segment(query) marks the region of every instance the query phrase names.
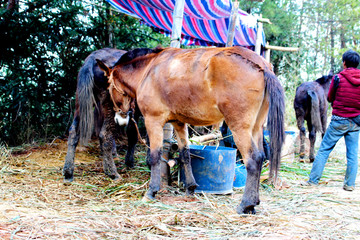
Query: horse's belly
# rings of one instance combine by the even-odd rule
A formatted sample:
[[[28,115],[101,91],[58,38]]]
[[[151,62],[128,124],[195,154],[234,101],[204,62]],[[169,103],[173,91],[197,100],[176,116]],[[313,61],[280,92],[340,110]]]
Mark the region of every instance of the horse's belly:
[[[188,123],[195,126],[205,126],[215,124],[223,120],[224,118],[220,111],[216,107],[204,108],[202,109],[195,106],[192,106],[185,109],[183,108],[177,110],[177,111],[173,112],[172,116],[173,120],[177,120],[183,122]]]

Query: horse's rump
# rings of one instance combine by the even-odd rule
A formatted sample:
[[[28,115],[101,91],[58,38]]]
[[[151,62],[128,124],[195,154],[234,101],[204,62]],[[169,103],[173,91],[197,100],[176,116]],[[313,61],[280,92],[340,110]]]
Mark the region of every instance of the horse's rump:
[[[311,109],[310,110],[311,122],[316,131],[323,133],[321,120],[320,111],[320,100],[318,94],[313,90],[308,90],[307,93],[310,99],[310,103],[309,105]]]
[[[94,130],[94,123],[99,121],[102,122],[103,116],[100,100],[101,102],[100,96],[107,88],[107,79],[104,75],[103,71],[99,68],[96,62],[96,59],[100,59],[112,67],[118,59],[125,53],[125,51],[116,49],[104,48],[93,52],[86,58],[82,67],[80,68],[77,79],[76,102],[76,106],[79,116],[80,145],[86,145],[90,138]],[[97,124],[95,128],[98,135],[99,129],[96,129]],[[96,118],[94,120],[94,113]],[[95,108],[95,113],[94,112],[94,106]]]

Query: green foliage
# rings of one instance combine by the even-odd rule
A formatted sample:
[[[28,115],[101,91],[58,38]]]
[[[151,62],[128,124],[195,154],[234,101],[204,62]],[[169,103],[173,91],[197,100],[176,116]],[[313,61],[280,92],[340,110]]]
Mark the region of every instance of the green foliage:
[[[77,73],[87,55],[97,49],[113,45],[121,49],[128,49],[138,47],[154,47],[162,42],[163,37],[153,33],[150,28],[140,25],[138,20],[116,13],[111,15],[107,10],[108,5],[93,5],[89,1],[86,6],[82,1],[58,0],[48,0],[40,1],[32,0],[20,4],[16,10],[8,10],[3,7],[0,11],[0,38],[2,42],[0,49],[1,54],[0,63],[0,141],[12,145],[16,145],[42,139],[46,139],[65,134],[72,120]],[[112,27],[113,37],[112,42],[107,41],[109,23]]]

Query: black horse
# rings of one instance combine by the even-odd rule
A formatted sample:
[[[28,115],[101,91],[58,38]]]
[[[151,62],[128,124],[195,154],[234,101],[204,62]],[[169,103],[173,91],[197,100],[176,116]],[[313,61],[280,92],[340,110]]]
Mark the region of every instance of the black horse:
[[[314,146],[316,139],[316,132],[321,132],[323,137],[326,129],[327,123],[327,112],[328,106],[327,97],[329,88],[333,75],[331,72],[330,75],[326,75],[312,82],[304,82],[296,89],[296,93],[294,101],[294,107],[297,121],[297,125],[300,131],[300,157],[302,160],[305,156],[305,149],[304,145],[305,139],[305,135],[306,131],[304,126],[304,122],[306,119],[309,133],[310,145],[310,149],[309,158],[310,162],[313,162],[315,157],[314,150]]]
[[[68,148],[63,170],[64,181],[69,182],[73,181],[75,149],[79,142],[85,146],[91,137],[95,129],[95,135],[99,137],[101,151],[103,155],[103,166],[105,174],[115,180],[120,178],[113,160],[113,153],[117,153],[114,140],[115,125],[113,105],[107,90],[108,80],[104,73],[97,65],[96,59],[101,59],[112,67],[126,51],[108,48],[104,48],[93,52],[88,56],[79,71],[77,79],[76,102],[76,107],[74,115],[74,119],[69,131],[68,144]],[[134,121],[129,121],[126,132],[128,137],[128,148],[124,163],[129,167],[134,167],[134,151],[138,138],[136,127]],[[133,113],[135,121],[138,120],[140,112],[138,110]]]

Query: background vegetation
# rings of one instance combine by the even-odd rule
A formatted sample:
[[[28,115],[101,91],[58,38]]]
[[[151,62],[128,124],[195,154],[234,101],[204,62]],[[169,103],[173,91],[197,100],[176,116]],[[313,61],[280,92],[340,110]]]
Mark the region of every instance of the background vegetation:
[[[62,0],[35,0],[21,1],[0,1],[0,38],[3,42],[0,46],[0,142],[12,146],[41,140],[46,141],[55,137],[65,135],[72,120],[77,73],[85,58],[92,51],[105,47],[114,47],[127,50],[138,47],[154,47],[159,44],[169,46],[169,39],[152,31],[152,29],[140,24],[138,20],[116,12],[105,1],[95,0],[78,1]],[[268,19],[273,23],[264,25],[267,40],[271,45],[299,47],[301,51],[293,53],[272,51],[271,60],[276,72],[285,87],[288,100],[287,109],[292,110],[292,99],[295,89],[301,82],[314,80],[332,69],[336,72],[340,70],[341,54],[349,48],[359,51],[360,35],[359,25],[360,2],[356,0],[302,0],[298,1],[284,0],[266,0],[262,2],[240,0],[240,8]],[[294,120],[290,111],[288,121],[290,125]]]

